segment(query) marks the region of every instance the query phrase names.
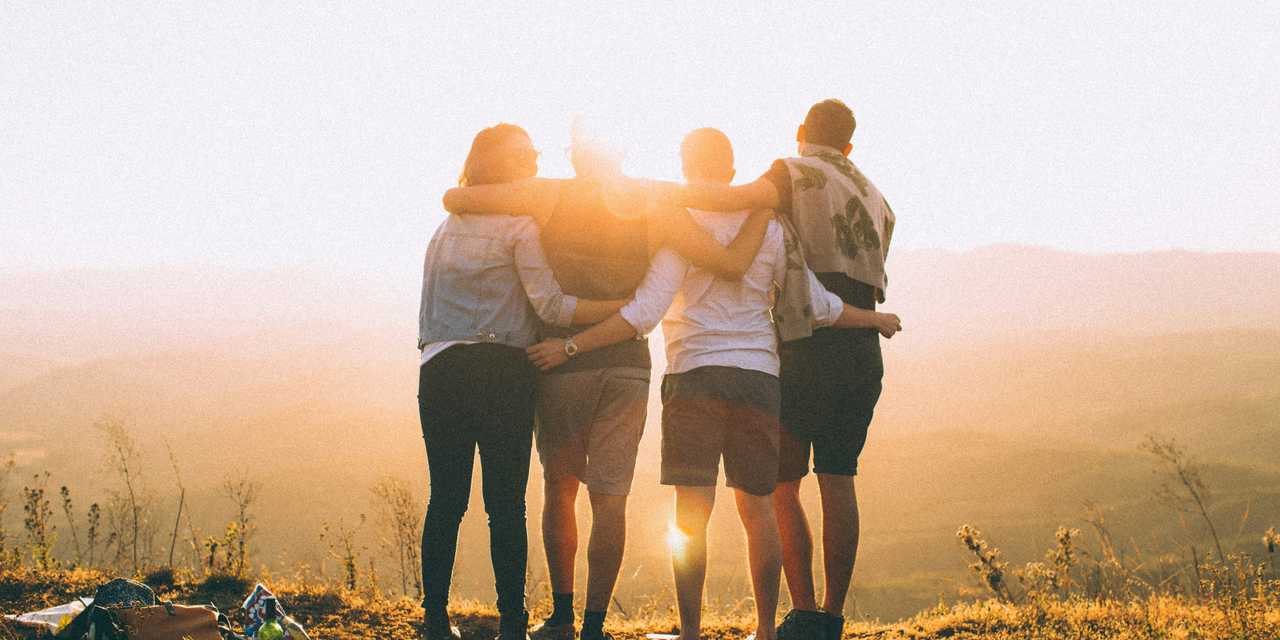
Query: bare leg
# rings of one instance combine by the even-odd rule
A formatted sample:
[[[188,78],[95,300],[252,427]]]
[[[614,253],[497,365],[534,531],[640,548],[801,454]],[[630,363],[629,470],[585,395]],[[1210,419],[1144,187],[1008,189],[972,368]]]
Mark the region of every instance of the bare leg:
[[[775,623],[782,566],[778,527],[772,498],[768,496],[756,496],[741,490],[734,490],[739,514],[747,537],[748,554],[757,619],[756,640],[773,640],[777,637]]]
[[[588,580],[585,607],[588,611],[605,611],[609,604],[619,573],[625,548],[627,496],[615,496],[589,493],[592,509],[593,519],[588,548]]]
[[[542,523],[544,546],[547,559],[549,576],[553,593],[571,593],[574,589],[575,560],[578,540],[575,507],[579,481],[571,476],[566,478],[549,479],[544,482],[545,493]]]
[[[677,486],[675,490],[676,498],[675,526],[683,537],[681,545],[673,545],[672,560],[680,623],[680,640],[699,640],[701,624],[701,611],[707,563],[706,540],[706,529],[715,501],[715,487],[695,487]]]
[[[778,484],[773,496],[781,542],[783,566],[793,609],[816,611],[817,607],[814,589],[813,564],[813,541],[806,515],[799,496],[801,479]]]
[[[823,513],[823,532],[825,579],[824,610],[831,614],[842,615],[851,582],[859,541],[860,526],[854,477],[818,473],[818,477]]]

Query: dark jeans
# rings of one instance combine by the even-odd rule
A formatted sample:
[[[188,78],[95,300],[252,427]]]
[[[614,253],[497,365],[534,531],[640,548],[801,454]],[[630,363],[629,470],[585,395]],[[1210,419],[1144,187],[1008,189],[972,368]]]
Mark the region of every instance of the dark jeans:
[[[497,344],[455,345],[428,361],[420,370],[419,409],[429,468],[430,492],[422,539],[423,606],[430,614],[446,610],[457,544],[458,529],[469,502],[474,456],[478,447],[481,463],[484,503],[490,530],[490,548],[500,612],[522,612],[524,608],[527,543],[525,494],[528,482],[536,389],[535,371],[522,349]]]

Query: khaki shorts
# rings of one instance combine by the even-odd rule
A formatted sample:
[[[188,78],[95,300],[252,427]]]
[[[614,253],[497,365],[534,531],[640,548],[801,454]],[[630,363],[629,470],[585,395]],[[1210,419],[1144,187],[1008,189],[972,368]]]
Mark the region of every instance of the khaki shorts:
[[[537,402],[536,443],[546,480],[573,477],[584,483],[592,493],[621,496],[628,494],[633,480],[638,449],[647,415],[650,369],[634,367],[612,367],[540,376]]]

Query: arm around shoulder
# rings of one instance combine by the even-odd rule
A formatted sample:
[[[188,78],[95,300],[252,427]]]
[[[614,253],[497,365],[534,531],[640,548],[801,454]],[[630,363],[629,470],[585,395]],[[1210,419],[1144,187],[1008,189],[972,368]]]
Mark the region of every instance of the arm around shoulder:
[[[724,184],[705,183],[689,184],[680,187],[677,198],[680,205],[697,209],[711,211],[738,211],[748,209],[772,209],[779,206],[779,195],[776,187],[766,176],[747,184],[735,186]]]
[[[708,232],[682,207],[666,211],[652,221],[651,228],[656,236],[657,244],[671,248],[693,265],[706,270],[725,280],[736,281],[741,279],[753,262],[763,243],[773,212],[769,210],[755,210],[743,224],[734,240],[727,247],[722,245]]]
[[[513,182],[450,188],[443,196],[444,209],[456,214],[501,214],[531,216],[540,224],[549,218],[554,209],[559,196],[559,181],[552,179],[529,178]]]

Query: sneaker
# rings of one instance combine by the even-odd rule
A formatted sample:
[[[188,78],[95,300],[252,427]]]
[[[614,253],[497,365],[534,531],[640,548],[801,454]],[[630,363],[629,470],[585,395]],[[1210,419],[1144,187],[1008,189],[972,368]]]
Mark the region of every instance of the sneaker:
[[[496,640],[530,640],[528,633],[528,615],[526,610],[518,613],[504,614],[500,614],[499,627],[499,633]]]
[[[529,636],[531,640],[574,640],[577,630],[573,622],[564,623],[562,624],[554,623],[549,619],[530,631]]]
[[[782,622],[777,628],[777,640],[829,640],[828,615],[821,612],[792,609],[787,613]]]

